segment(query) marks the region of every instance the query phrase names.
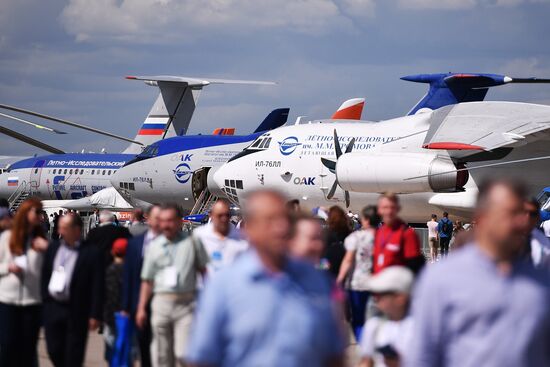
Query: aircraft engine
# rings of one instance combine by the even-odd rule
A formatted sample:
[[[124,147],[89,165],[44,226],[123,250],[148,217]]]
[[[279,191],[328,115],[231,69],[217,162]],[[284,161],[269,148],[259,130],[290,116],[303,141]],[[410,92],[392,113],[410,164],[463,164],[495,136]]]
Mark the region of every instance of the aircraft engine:
[[[345,190],[357,192],[383,192],[390,191],[398,193],[437,192],[450,192],[463,191],[463,186],[467,183],[469,175],[467,171],[457,171],[464,166],[456,166],[450,158],[416,153],[401,154],[395,153],[376,154],[354,153],[341,155],[336,164],[336,175],[339,186]]]

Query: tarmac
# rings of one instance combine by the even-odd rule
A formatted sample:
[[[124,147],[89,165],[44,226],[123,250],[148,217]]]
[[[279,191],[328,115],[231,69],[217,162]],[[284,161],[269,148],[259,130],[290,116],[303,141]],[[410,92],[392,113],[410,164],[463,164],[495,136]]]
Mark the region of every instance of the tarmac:
[[[103,336],[95,332],[91,332],[88,337],[88,341],[85,361],[84,366],[87,367],[92,367],[107,366],[107,364],[103,357],[104,351]],[[41,332],[38,345],[38,351],[39,367],[54,367],[49,358],[47,353],[45,340],[43,332]]]
[[[91,332],[88,337],[88,341],[84,367],[93,367],[106,366],[108,365],[103,357],[104,351],[103,336],[95,332]],[[49,359],[46,348],[46,345],[43,332],[41,332],[39,339],[38,351],[39,363],[39,367],[54,367]],[[359,361],[357,355],[357,345],[352,340],[351,343],[346,349],[346,366],[356,366]],[[135,363],[133,367],[138,367],[140,363]],[[353,338],[350,334],[350,339]]]

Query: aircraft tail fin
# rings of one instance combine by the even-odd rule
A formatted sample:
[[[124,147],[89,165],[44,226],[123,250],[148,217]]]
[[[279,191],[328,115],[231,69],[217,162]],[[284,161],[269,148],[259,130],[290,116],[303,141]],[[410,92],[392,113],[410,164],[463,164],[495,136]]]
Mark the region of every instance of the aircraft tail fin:
[[[550,83],[550,79],[530,78],[512,78],[504,75],[477,73],[441,73],[437,74],[421,74],[405,76],[401,78],[402,80],[421,83],[428,83],[430,86],[427,94],[409,111],[408,115],[413,115],[421,109],[426,108],[433,110],[449,105],[464,102],[468,102],[483,101],[487,93],[489,88],[510,83],[525,83],[529,84]]]
[[[350,99],[344,102],[332,116],[331,119],[340,119],[359,120],[361,119],[362,113],[364,107],[365,99],[363,98],[353,98],[355,99]]]
[[[254,133],[265,131],[269,131],[284,125],[287,121],[289,113],[290,108],[280,108],[274,110],[270,112],[262,122],[256,129]]]
[[[273,85],[276,83],[270,82],[256,81],[194,78],[174,76],[129,76],[125,79],[134,80],[140,80],[151,86],[155,86],[160,89],[160,93],[143,124],[139,130],[135,139],[146,146],[158,140],[175,136],[185,135],[187,131],[201,92],[204,87],[213,84],[233,84],[256,85]],[[128,153],[135,154],[140,153],[143,148],[137,144],[130,144],[123,153]]]

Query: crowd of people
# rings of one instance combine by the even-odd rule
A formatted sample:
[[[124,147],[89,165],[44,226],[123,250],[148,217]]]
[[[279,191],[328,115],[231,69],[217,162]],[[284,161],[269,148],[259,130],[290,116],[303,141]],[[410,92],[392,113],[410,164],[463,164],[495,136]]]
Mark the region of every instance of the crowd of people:
[[[182,212],[176,204],[151,205],[146,212],[137,209],[128,228],[118,224],[110,211],[95,212],[85,225],[77,212],[59,213],[51,226],[39,200],[28,198],[13,215],[0,206],[0,366],[36,366],[38,332],[43,326],[48,355],[54,366],[80,366],[84,363],[88,334],[102,332],[105,342],[105,360],[112,366],[130,366],[137,360],[143,366],[343,366],[357,359],[360,366],[550,366],[550,241],[539,229],[537,201],[528,199],[523,186],[511,181],[491,181],[481,186],[472,224],[466,231],[460,222],[453,223],[445,212],[439,222],[435,214],[427,224],[430,250],[427,262],[417,232],[399,217],[399,197],[391,193],[382,194],[375,205],[364,207],[357,222],[338,206],[328,209],[324,218],[301,210],[299,201],[288,201],[281,193],[263,190],[249,194],[241,209],[239,225],[233,224],[231,204],[221,198],[211,208],[208,223],[189,233],[182,230]]]

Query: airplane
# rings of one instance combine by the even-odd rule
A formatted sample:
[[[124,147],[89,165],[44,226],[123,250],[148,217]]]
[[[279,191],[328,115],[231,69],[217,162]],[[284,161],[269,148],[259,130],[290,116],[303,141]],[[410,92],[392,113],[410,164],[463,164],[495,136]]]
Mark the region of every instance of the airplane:
[[[239,136],[233,134],[235,129],[216,129],[213,135],[191,135],[181,136],[160,140],[146,147],[144,151],[128,162],[110,177],[111,184],[121,195],[128,202],[137,207],[146,207],[153,203],[158,203],[177,200],[186,201],[193,200],[193,193],[189,190],[193,168],[197,163],[214,165],[224,161],[230,156],[239,151],[257,137],[266,132],[283,125],[287,121],[289,108],[281,108],[272,111],[262,122],[252,134]],[[142,194],[136,196],[136,192]]]
[[[289,109],[274,110],[252,134],[239,136],[227,136],[214,138],[207,136],[183,136],[159,141],[146,148],[144,152],[134,160],[129,162],[112,176],[111,183],[118,190],[125,200],[137,206],[145,206],[149,203],[159,203],[171,201],[176,201],[185,209],[191,209],[206,188],[208,180],[219,166],[238,153],[265,132],[273,130],[285,124],[287,120]],[[346,100],[334,114],[331,118],[355,120],[360,120],[365,101],[363,98]],[[257,142],[258,148],[269,143],[268,138]]]
[[[460,219],[469,219],[476,199],[478,185],[484,178],[502,176],[522,178],[529,177],[528,186],[532,194],[536,194],[547,182],[546,173],[548,169],[550,106],[508,102],[462,102],[452,105],[447,98],[439,102],[446,105],[434,110],[427,106],[437,106],[438,99],[425,97],[407,116],[376,122],[353,123],[339,122],[329,124],[321,122],[283,127],[259,137],[258,141],[270,136],[271,144],[254,149],[255,142],[214,172],[209,188],[215,186],[236,205],[241,204],[247,192],[263,188],[277,189],[292,198],[300,198],[307,207],[339,205],[356,212],[366,205],[375,203],[380,192],[390,191],[401,194],[403,217],[411,223],[423,223],[435,211],[446,210]],[[485,73],[475,84],[475,76],[465,77],[461,74],[453,81],[467,80],[466,87],[488,85]],[[517,79],[546,83],[549,79]],[[508,77],[501,82],[510,82]]]
[[[256,81],[192,78],[175,76],[129,76],[125,79],[144,81],[147,85],[159,87],[160,92],[149,113],[134,139],[129,139],[53,117],[7,105],[0,105],[1,108],[23,113],[82,128],[130,142],[128,146],[120,153],[64,153],[39,156],[25,159],[12,164],[5,173],[0,175],[0,197],[8,198],[12,201],[18,201],[32,195],[44,200],[53,199],[59,200],[70,199],[78,199],[95,193],[110,186],[110,178],[119,168],[142,152],[143,148],[158,140],[186,134],[190,122],[201,91],[205,86],[216,84],[272,85],[276,83]]]

